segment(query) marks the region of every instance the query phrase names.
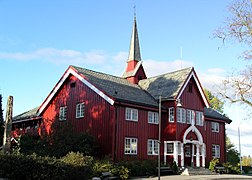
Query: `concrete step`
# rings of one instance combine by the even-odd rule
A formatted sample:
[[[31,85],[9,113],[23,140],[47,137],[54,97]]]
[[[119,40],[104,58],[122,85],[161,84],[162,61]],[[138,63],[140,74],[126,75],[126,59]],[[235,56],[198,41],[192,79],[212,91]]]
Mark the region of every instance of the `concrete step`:
[[[210,169],[199,167],[201,168],[191,167],[187,167],[182,171],[181,175],[215,175],[216,173],[209,170]]]

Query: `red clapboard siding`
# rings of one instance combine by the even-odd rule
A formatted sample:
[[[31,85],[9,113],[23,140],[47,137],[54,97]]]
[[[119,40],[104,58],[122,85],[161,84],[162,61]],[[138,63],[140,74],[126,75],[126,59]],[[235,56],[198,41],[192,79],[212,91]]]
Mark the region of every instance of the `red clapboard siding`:
[[[212,146],[213,144],[218,145],[220,145],[220,162],[224,162],[226,158],[225,157],[225,123],[221,122],[219,122],[219,132],[212,132],[211,127],[211,122],[214,120],[208,121],[211,119],[206,119],[206,136],[207,140],[206,143],[206,148],[207,154],[206,161],[211,161],[212,159]]]
[[[198,110],[203,112],[204,108],[204,102],[198,89],[195,81],[193,80],[195,79],[191,79],[186,87],[183,92],[180,98],[180,100],[182,104],[183,108],[191,109],[194,110]],[[189,92],[189,87],[191,83],[192,87],[192,92]]]
[[[148,110],[138,109],[138,120],[137,122],[131,121],[126,120],[125,115],[125,111],[126,107],[122,106],[118,106],[116,107],[117,111],[117,136],[116,145],[117,159],[131,158],[146,159],[156,159],[157,157],[158,156],[153,156],[147,155],[147,140],[150,139],[158,140],[158,125],[156,124],[149,124],[148,121]],[[138,140],[138,150],[137,155],[124,155],[124,149],[125,137],[137,138]]]
[[[83,132],[88,132],[96,137],[101,146],[102,151],[103,150],[102,154],[112,154],[113,148],[112,149],[114,134],[114,128],[115,112],[114,107],[85,85],[75,77],[72,76],[67,79],[65,83],[59,91],[52,100],[48,107],[44,110],[43,117],[46,128],[49,133],[52,123],[58,122],[61,124],[65,123],[64,121],[60,122],[58,118],[59,114],[59,110],[60,106],[67,106],[67,121],[71,122],[76,131]],[[80,103],[85,102],[85,113],[83,118],[76,118],[76,104]]]

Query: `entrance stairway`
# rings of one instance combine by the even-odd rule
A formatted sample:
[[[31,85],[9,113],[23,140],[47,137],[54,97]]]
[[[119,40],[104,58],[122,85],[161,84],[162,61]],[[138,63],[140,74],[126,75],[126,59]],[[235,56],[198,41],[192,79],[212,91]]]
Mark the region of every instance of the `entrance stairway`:
[[[183,170],[182,171],[181,175],[215,175],[216,173],[211,171],[208,169],[200,167],[201,168],[191,167],[187,167]]]

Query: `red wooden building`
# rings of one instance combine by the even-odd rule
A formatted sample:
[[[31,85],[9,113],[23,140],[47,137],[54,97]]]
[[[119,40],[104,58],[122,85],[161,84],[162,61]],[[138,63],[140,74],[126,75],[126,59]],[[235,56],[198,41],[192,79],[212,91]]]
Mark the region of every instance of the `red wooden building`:
[[[14,126],[25,130],[35,126],[40,122],[46,127],[45,132],[50,133],[51,128],[54,123],[67,123],[69,120],[77,131],[87,131],[96,137],[100,145],[102,155],[111,155],[115,161],[126,158],[151,159],[156,159],[159,151],[159,121],[161,121],[161,136],[160,151],[163,162],[168,163],[176,161],[179,166],[190,166],[203,167],[214,157],[219,158],[221,163],[225,161],[225,123],[231,123],[230,119],[209,108],[209,104],[204,93],[196,73],[193,67],[183,69],[154,77],[147,78],[142,64],[138,37],[136,18],[134,22],[127,65],[122,77],[119,77],[74,66],[69,67],[41,105],[41,106],[32,110],[19,115],[14,118]],[[161,95],[161,119],[159,119],[159,104],[158,102]]]

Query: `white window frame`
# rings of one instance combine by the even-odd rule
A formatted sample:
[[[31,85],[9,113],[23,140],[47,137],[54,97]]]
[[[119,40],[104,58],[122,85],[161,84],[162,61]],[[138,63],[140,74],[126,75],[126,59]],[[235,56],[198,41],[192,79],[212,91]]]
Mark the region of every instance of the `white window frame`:
[[[197,111],[196,112],[196,125],[201,126],[203,126],[204,118],[203,112]]]
[[[153,124],[158,124],[159,122],[159,114],[156,112],[148,111],[148,123]]]
[[[76,118],[83,118],[84,117],[85,109],[85,103],[83,102],[81,103],[76,104]]]
[[[133,121],[138,121],[138,109],[128,108],[126,108],[125,112],[125,116],[126,120]]]
[[[159,149],[159,147],[158,140],[150,139],[148,139],[147,144],[147,151],[148,155],[158,155]]]
[[[211,122],[211,126],[212,132],[219,132],[219,123],[217,122]]]
[[[169,122],[172,122],[173,124],[174,120],[174,116],[175,112],[174,111],[174,107],[170,107],[172,108],[169,108]]]
[[[127,137],[125,138],[124,149],[124,154],[129,155],[137,155],[137,149],[138,139],[136,138],[131,138]]]
[[[174,143],[173,142],[169,142],[168,144],[167,142],[167,151],[166,149],[167,152],[165,153],[169,154],[173,154],[174,152]],[[172,151],[169,151],[170,150]]]
[[[180,123],[186,123],[186,109],[182,108],[177,108],[177,122]]]
[[[186,117],[187,121],[187,124],[192,124],[193,123],[194,125],[195,119],[195,111],[193,110],[189,110],[188,108],[187,113],[187,119]]]
[[[212,147],[212,157],[215,158],[220,158],[220,145],[213,144]]]
[[[61,121],[65,121],[66,120],[67,112],[67,106],[61,106],[59,112],[59,120]]]

